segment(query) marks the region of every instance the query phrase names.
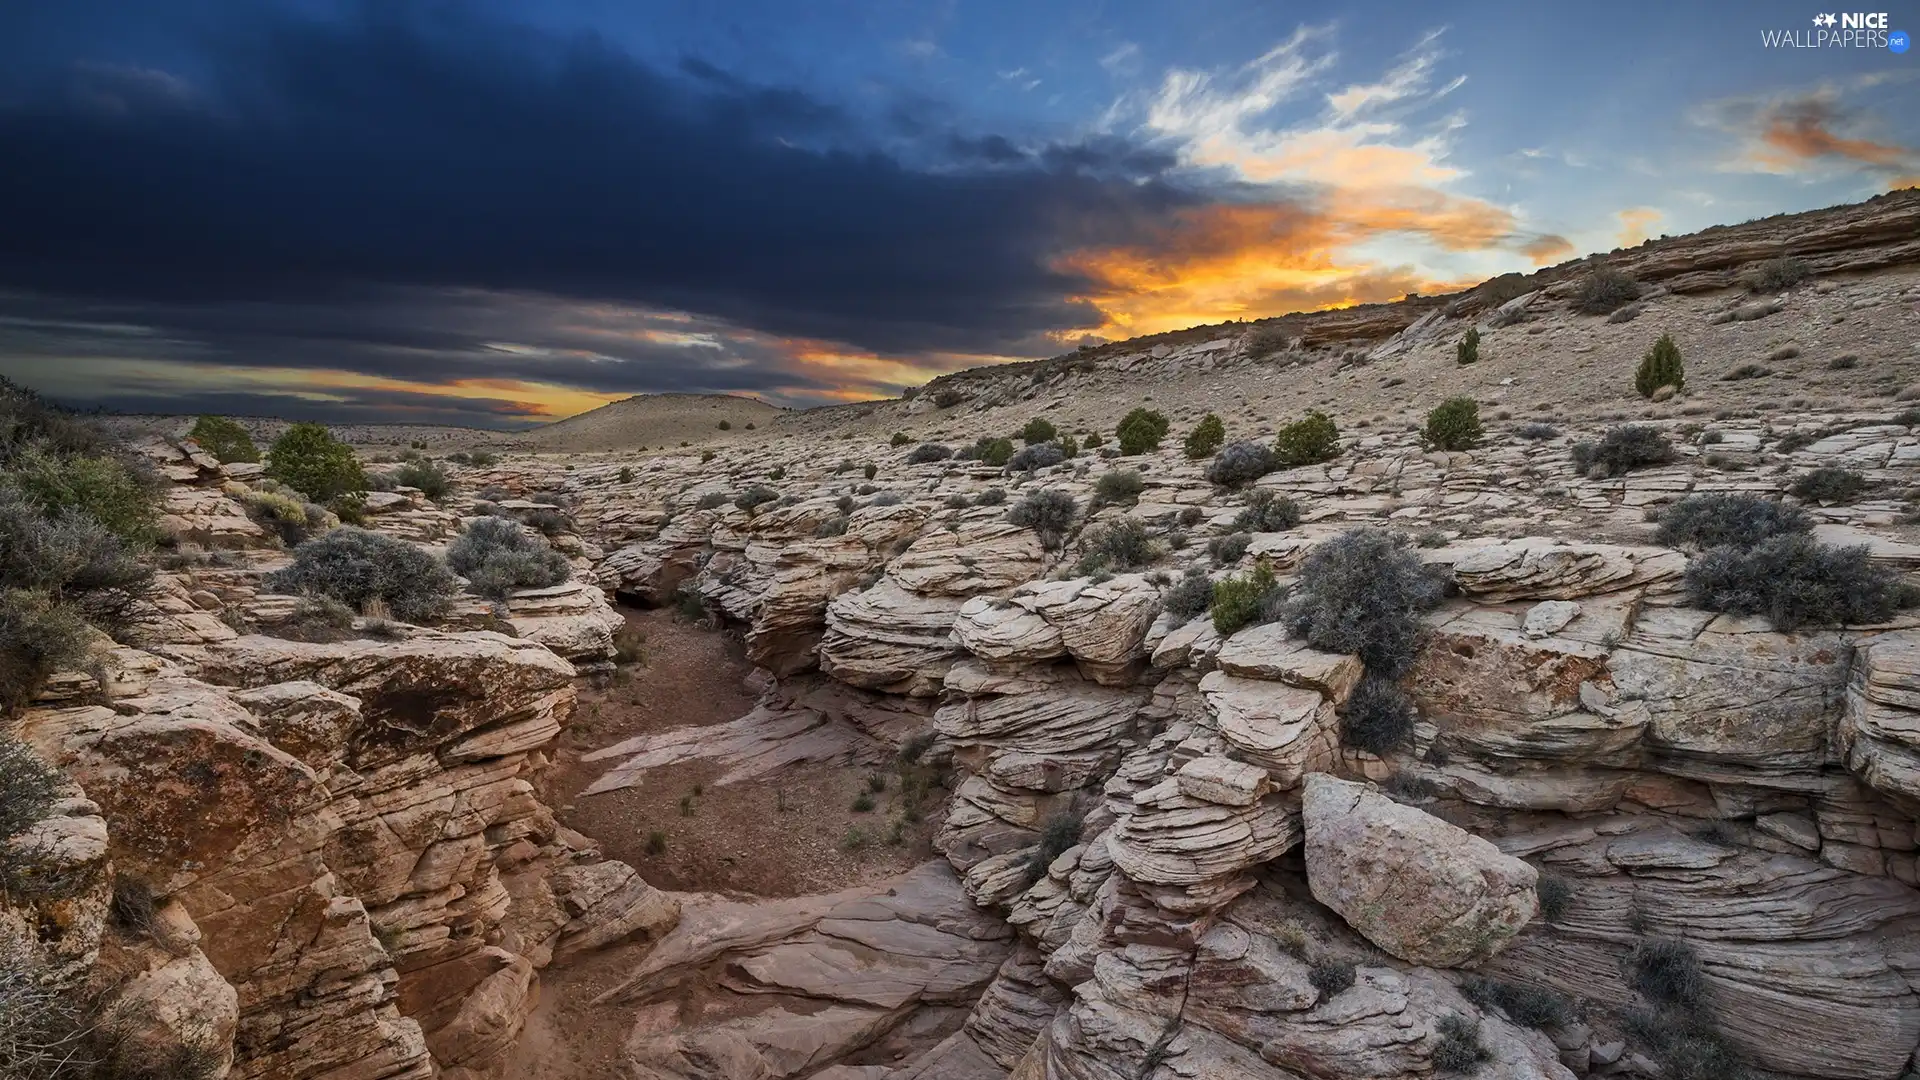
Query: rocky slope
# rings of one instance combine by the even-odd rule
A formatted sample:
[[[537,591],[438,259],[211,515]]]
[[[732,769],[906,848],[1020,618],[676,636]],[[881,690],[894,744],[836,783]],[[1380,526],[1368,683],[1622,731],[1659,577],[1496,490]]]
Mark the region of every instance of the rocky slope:
[[[1569,312],[1570,275],[1495,307],[1451,302],[1315,317],[1274,355],[1240,337],[1105,348],[1081,365],[955,379],[969,397],[798,417],[732,442],[722,454],[523,456],[456,474],[463,488],[568,496],[575,583],[462,606],[442,627],[372,626],[331,644],[275,637],[298,603],[262,588],[285,556],[234,502],[250,473],[161,447],[175,534],[212,552],[167,572],[145,638],[102,648],[93,671],[67,675],[22,719],[21,732],[75,787],[21,842],[61,856],[63,887],[0,906],[0,920],[73,979],[104,983],[148,1017],[151,1038],[207,1047],[241,1077],[499,1077],[546,969],[593,955],[621,966],[599,1003],[625,1027],[620,1073],[635,1080],[1077,1080],[1664,1077],[1902,1078],[1920,1068],[1920,615],[1793,630],[1686,606],[1687,553],[1654,543],[1648,513],[1688,494],[1737,491],[1805,505],[1819,537],[1905,575],[1920,565],[1908,518],[1920,432],[1893,396],[1920,362],[1912,195],[1651,245],[1618,258],[1667,290],[1618,323]],[[892,879],[811,897],[662,892],[558,822],[535,793],[584,671],[604,670],[614,651],[609,601],[699,607],[738,635],[764,689],[755,709],[721,726],[671,728],[597,748],[588,801],[698,759],[731,786],[825,765],[934,793],[937,858]],[[1359,748],[1345,725],[1371,676],[1359,656],[1312,648],[1275,621],[1227,632],[1169,610],[1187,569],[1218,579],[1265,565],[1285,587],[1321,545],[1358,526],[1391,526],[1447,586],[1398,685],[1416,709],[1410,735],[1378,754]],[[1042,414],[1075,428],[1142,403],[1177,413],[1166,449],[1128,457],[1090,452],[1030,475],[956,459],[913,465],[888,432],[998,434]],[[1339,457],[1221,489],[1176,444],[1211,398],[1269,386],[1270,395],[1223,412],[1230,438],[1257,438],[1323,402],[1344,428]],[[1608,478],[1575,469],[1569,444],[1599,435],[1611,417],[1643,419],[1674,442],[1675,460]],[[1465,382],[1481,396],[1490,431],[1478,450],[1432,452],[1376,403],[1417,415]],[[474,507],[402,490],[376,502],[373,527],[436,548]],[[1630,397],[1632,361],[1663,331],[1682,339],[1690,387],[1658,406]],[[1813,280],[1759,299],[1727,286],[1785,242],[1811,265]],[[1135,522],[1152,542],[1145,565],[1079,573],[1076,563],[1118,522]],[[1302,520],[1209,555],[1260,492],[1295,500]],[[1071,496],[1080,516],[1060,537],[1009,521],[1008,506],[1039,488]],[[1866,494],[1829,506],[1787,493],[1818,466],[1859,471]],[[1525,439],[1501,403],[1565,402],[1604,384],[1595,411],[1548,407],[1560,430]],[[1795,339],[1770,380],[1717,378],[1764,334]],[[156,899],[152,926],[135,932],[111,915],[115,890],[136,882]],[[1471,324],[1485,328],[1484,359],[1462,375],[1451,344]],[[1103,477],[1137,471],[1138,497],[1098,498]]]

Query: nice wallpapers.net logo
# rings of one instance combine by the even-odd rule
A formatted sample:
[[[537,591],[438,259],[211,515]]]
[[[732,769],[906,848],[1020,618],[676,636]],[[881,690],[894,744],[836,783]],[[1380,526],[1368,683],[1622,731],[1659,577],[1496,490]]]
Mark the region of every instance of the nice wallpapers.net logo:
[[[1876,48],[1899,54],[1907,53],[1912,43],[1907,31],[1892,29],[1887,12],[1829,12],[1812,15],[1810,28],[1767,29],[1762,31],[1763,46],[1769,48]]]

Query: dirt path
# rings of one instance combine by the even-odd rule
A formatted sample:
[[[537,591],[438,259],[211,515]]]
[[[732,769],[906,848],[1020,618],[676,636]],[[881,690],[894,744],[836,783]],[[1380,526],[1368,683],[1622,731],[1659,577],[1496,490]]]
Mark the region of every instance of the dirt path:
[[[676,728],[725,724],[751,711],[759,695],[737,641],[726,635],[675,621],[667,611],[628,611],[629,627],[643,636],[642,661],[625,667],[612,686],[581,690],[578,715],[562,737],[543,794],[565,825],[599,842],[607,857],[630,863],[647,881],[663,889],[787,896],[834,891],[893,876],[929,858],[934,813],[909,822],[896,775],[876,794],[868,771],[823,765],[790,768],[768,778],[720,787],[712,783],[722,770],[708,762],[690,762],[654,770],[634,787],[588,796],[578,794],[617,761],[582,762],[581,755],[642,735]],[[592,999],[621,983],[649,948],[643,943],[582,957],[543,971],[540,1003],[528,1021],[504,1075],[510,1080],[620,1080],[620,1051],[635,1018],[632,1007],[595,1006]],[[870,810],[853,809],[863,796],[873,804]]]

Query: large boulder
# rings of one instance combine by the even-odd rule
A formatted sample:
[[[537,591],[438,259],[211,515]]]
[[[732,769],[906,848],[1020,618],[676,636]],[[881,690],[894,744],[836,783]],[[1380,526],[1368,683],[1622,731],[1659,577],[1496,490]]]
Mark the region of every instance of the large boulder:
[[[1306,778],[1303,800],[1307,873],[1312,893],[1370,941],[1407,962],[1426,966],[1452,967],[1476,964],[1498,953],[1538,912],[1537,871],[1524,861],[1504,854],[1491,843],[1415,808],[1401,805],[1370,786],[1315,773]]]

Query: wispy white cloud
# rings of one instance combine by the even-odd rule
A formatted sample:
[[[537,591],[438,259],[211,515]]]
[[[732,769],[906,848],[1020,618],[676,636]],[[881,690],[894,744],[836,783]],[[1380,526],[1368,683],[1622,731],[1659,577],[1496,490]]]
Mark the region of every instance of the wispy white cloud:
[[[1099,62],[1102,68],[1116,76],[1132,75],[1138,71],[1140,64],[1141,51],[1136,43],[1125,42],[1100,58]]]
[[[1336,116],[1350,118],[1362,112],[1402,102],[1423,94],[1442,55],[1437,43],[1444,32],[1443,27],[1429,32],[1407,55],[1378,82],[1350,86],[1328,96],[1328,102]],[[1464,81],[1465,76],[1459,76],[1435,96],[1449,92]]]

